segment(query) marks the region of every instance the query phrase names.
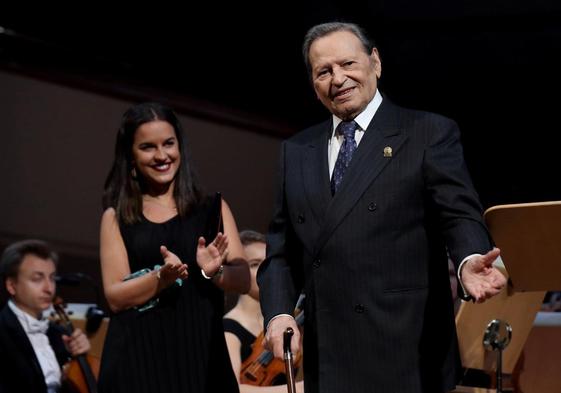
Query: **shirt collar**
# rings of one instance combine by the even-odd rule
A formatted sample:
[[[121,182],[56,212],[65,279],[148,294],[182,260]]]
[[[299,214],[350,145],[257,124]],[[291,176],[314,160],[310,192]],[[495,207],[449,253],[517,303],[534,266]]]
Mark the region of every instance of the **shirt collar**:
[[[37,319],[32,316],[26,312],[22,310],[11,300],[9,300],[8,304],[12,311],[14,312],[26,334],[41,333],[45,334],[48,330],[49,322],[47,319]]]
[[[370,124],[373,118],[382,102],[382,95],[377,88],[375,95],[364,110],[357,116],[353,119],[359,126],[362,131],[366,130]],[[332,138],[334,135],[334,133],[338,126],[343,120],[333,114],[333,121]]]

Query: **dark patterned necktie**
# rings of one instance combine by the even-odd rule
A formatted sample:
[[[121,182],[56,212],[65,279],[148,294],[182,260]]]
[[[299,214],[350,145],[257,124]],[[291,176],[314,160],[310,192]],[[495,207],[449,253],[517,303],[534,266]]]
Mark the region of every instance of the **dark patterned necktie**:
[[[344,174],[350,163],[354,152],[357,148],[357,144],[355,140],[355,132],[358,127],[357,123],[354,121],[344,121],[339,124],[337,131],[339,135],[343,135],[344,139],[339,151],[331,179],[331,191],[333,196],[337,191],[342,181]]]

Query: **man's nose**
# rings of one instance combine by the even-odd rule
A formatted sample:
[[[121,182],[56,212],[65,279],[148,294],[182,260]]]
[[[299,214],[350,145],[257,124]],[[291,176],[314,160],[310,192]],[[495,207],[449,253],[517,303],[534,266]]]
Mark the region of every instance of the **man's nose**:
[[[343,85],[346,79],[346,76],[343,70],[339,67],[335,67],[333,70],[333,78],[332,83],[335,85],[339,86]]]
[[[54,295],[54,294],[56,290],[56,283],[52,280],[46,280],[44,286],[44,291],[52,295]]]

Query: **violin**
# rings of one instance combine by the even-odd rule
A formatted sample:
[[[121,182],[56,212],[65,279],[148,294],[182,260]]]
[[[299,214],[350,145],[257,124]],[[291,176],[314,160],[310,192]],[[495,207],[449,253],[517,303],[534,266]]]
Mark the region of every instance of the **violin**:
[[[286,374],[285,363],[282,359],[275,358],[272,352],[264,348],[263,344],[264,336],[264,332],[261,332],[252,345],[252,354],[242,363],[240,374],[240,383],[258,386],[271,386],[286,383]],[[293,362],[295,370],[300,366],[302,356],[301,351],[293,357]],[[303,325],[304,319],[304,311],[301,311],[295,318],[296,322],[299,327]]]
[[[86,354],[82,354],[74,357],[65,367],[65,382],[69,385],[71,392],[82,393],[97,393],[97,380],[99,373],[100,362],[98,358]],[[71,336],[74,330],[74,326],[65,310],[65,307],[61,298],[56,298],[53,304],[54,309],[67,335]]]

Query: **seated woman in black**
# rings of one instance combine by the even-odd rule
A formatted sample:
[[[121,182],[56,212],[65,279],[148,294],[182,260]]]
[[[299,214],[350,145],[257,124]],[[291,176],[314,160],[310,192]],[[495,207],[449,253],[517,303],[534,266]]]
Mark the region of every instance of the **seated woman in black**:
[[[274,393],[287,391],[286,385],[272,386],[256,386],[240,383],[240,373],[243,362],[252,354],[252,345],[258,335],[263,331],[263,317],[261,313],[259,301],[259,290],[256,280],[257,269],[265,258],[266,252],[265,236],[257,232],[248,230],[240,232],[240,237],[250,269],[251,279],[251,285],[249,293],[240,296],[235,307],[225,315],[223,321],[227,346],[234,372],[238,381],[241,393]],[[296,385],[297,393],[304,393],[303,381],[298,381]]]

